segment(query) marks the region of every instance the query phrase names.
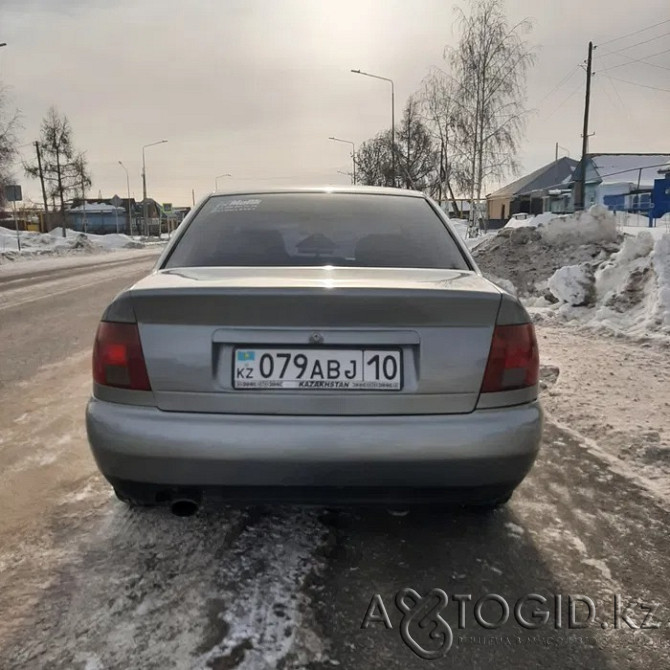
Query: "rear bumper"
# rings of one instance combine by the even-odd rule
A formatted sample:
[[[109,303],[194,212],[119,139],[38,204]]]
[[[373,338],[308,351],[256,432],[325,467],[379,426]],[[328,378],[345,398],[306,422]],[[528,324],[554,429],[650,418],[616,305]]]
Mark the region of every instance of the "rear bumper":
[[[100,471],[111,481],[136,482],[174,487],[264,487],[304,488],[318,491],[318,487],[431,489],[514,486],[522,480],[535,460],[541,439],[542,411],[538,402],[506,408],[482,410],[456,415],[374,416],[302,416],[230,415],[166,412],[153,408],[118,404],[91,398],[86,412],[88,439]]]

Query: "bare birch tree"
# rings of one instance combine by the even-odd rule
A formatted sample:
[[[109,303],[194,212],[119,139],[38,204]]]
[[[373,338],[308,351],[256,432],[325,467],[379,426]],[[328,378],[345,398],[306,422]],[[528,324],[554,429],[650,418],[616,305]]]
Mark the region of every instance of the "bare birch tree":
[[[400,179],[405,188],[422,190],[427,188],[433,179],[435,168],[435,152],[431,136],[420,114],[420,105],[417,97],[411,96],[406,103],[400,128],[397,133],[396,150],[396,159]]]
[[[431,187],[431,195],[439,201],[450,199],[456,216],[460,218],[460,213],[453,188],[461,189],[466,178],[463,168],[463,148],[459,146],[457,129],[459,106],[460,102],[457,97],[457,86],[450,74],[435,68],[423,81],[419,94],[421,102],[421,112],[434,144],[435,177]]]
[[[11,182],[12,178],[11,172],[12,166],[17,155],[17,150],[18,140],[17,136],[20,126],[20,114],[18,110],[13,111],[15,112],[8,111],[8,104],[7,89],[0,84],[0,204],[4,204],[4,187]]]
[[[474,203],[482,198],[486,183],[518,172],[517,157],[526,122],[525,93],[527,73],[535,58],[533,48],[526,38],[532,28],[531,22],[526,19],[512,26],[505,15],[502,0],[470,0],[469,15],[458,9],[461,34],[458,47],[444,52],[457,86],[456,97],[458,104],[456,127],[458,137],[457,142],[466,153],[468,159],[464,163],[464,185],[472,202],[471,215],[474,216]]]

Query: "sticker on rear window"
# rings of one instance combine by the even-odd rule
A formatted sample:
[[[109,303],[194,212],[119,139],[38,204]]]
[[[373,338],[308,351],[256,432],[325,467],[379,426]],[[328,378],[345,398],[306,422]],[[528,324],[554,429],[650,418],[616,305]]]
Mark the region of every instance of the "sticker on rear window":
[[[216,213],[230,211],[252,211],[256,209],[262,201],[259,199],[236,199],[228,201],[222,202],[215,205],[212,210],[212,213]]]

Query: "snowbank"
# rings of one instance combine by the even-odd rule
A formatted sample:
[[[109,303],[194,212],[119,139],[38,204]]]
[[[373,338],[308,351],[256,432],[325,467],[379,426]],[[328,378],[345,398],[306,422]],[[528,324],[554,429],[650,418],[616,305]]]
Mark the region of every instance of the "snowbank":
[[[595,290],[593,272],[587,264],[575,265],[565,266],[557,270],[548,281],[548,288],[553,295],[560,300],[574,306],[579,306],[592,304]]]
[[[563,244],[576,245],[594,243],[616,242],[618,235],[616,220],[606,208],[598,206],[594,206],[587,211],[578,213],[573,216],[557,217],[553,215],[543,226],[542,221],[537,225],[542,239],[545,243],[552,245]]]
[[[654,248],[651,256],[657,284],[657,297],[655,318],[661,320],[661,325],[670,328],[670,232],[655,242]]]
[[[617,228],[617,217],[605,208],[596,206],[587,211],[571,216],[554,216],[534,217],[530,225],[505,227],[497,235],[478,246],[473,253],[484,274],[497,283],[503,280],[511,281],[526,305],[537,319],[561,319],[636,337],[657,336],[670,336],[670,232],[660,229],[638,228],[632,236]]]
[[[21,250],[19,251],[16,232],[0,226],[0,263],[8,261],[31,259],[44,256],[63,255],[78,253],[102,253],[126,249],[137,249],[157,244],[157,240],[140,240],[124,234],[111,234],[107,235],[85,234],[68,229],[64,238],[60,227],[46,233],[20,231],[19,235]]]
[[[538,215],[518,214],[511,217],[504,227],[509,228],[536,227],[541,225],[545,225],[556,218],[560,218],[560,216],[552,213],[545,213]]]

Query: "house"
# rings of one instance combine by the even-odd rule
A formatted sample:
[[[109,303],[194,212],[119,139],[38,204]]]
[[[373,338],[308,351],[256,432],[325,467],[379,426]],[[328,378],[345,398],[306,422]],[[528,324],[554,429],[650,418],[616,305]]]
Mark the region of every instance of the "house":
[[[486,196],[487,202],[487,214],[490,228],[501,227],[513,215],[519,213],[539,214],[548,211],[563,213],[570,207],[570,185],[573,173],[578,163],[575,159],[567,157],[560,158],[520,178],[508,185]]]
[[[625,153],[607,154],[587,154],[574,171],[571,187],[573,202],[577,199],[577,191],[585,168],[585,190],[584,205],[585,209],[595,204],[600,204],[614,210],[646,213],[652,209],[655,182],[664,177],[658,172],[670,164],[670,154],[629,154]]]
[[[128,213],[130,208],[130,218],[133,225],[132,229],[135,233],[137,217],[141,217],[142,211],[139,203],[133,198],[121,198],[116,195],[111,198],[89,198],[85,200],[81,198],[74,198],[68,203],[70,207],[67,214],[69,225],[77,226],[74,230],[82,230],[83,224],[83,204],[86,203],[87,227],[88,232],[96,233],[101,232],[116,232],[116,216],[110,224],[110,217],[114,210],[107,210],[107,218],[105,222],[104,231],[98,231],[87,226],[90,218],[88,214],[100,206],[118,207],[120,222],[120,232],[127,233],[131,230]],[[96,222],[102,225],[102,219],[96,218]]]
[[[69,227],[76,231],[97,234],[101,234],[117,232],[122,233],[126,232],[127,212],[123,208],[104,203],[93,203],[83,204],[68,209],[66,213]]]

